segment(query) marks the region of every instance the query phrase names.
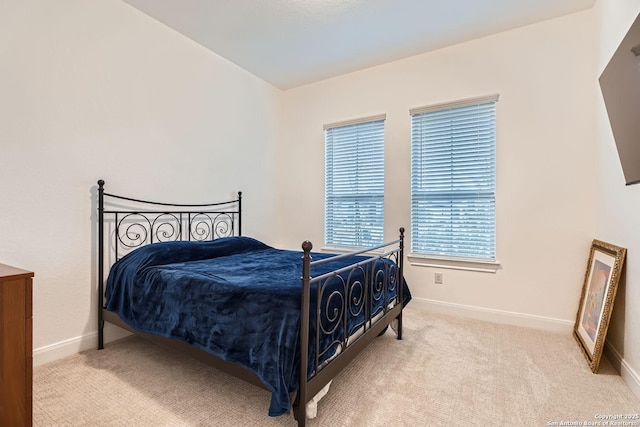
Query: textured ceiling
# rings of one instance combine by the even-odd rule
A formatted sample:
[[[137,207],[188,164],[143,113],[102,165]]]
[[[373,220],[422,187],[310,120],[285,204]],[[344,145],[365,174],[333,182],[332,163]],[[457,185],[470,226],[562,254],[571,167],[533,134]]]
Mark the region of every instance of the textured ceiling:
[[[591,8],[596,0],[123,0],[129,4],[259,77],[282,89],[290,88],[403,58],[499,32]]]

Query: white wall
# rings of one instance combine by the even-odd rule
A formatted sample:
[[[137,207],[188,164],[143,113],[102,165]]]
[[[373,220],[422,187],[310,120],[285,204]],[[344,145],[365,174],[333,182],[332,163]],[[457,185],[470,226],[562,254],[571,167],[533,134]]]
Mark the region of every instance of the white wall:
[[[622,276],[614,306],[608,334],[608,355],[610,360],[617,362],[622,375],[640,399],[640,304],[640,229],[638,222],[640,207],[640,185],[626,186],[606,110],[597,80],[621,41],[640,12],[640,0],[598,0],[593,8],[596,17],[597,51],[597,63],[593,89],[596,94],[596,151],[599,175],[600,195],[596,208],[598,219],[598,235],[600,239],[627,248],[626,266]]]
[[[275,234],[272,226],[275,209],[274,178],[281,91],[137,11],[123,2],[106,0],[84,1],[9,0],[0,3],[0,262],[34,271],[34,343],[36,364],[50,359],[46,350],[69,352],[94,344],[96,331],[95,226],[95,188],[98,178],[106,179],[108,192],[150,199],[185,203],[222,200],[244,190],[244,232],[270,242]]]
[[[501,96],[497,106],[497,255],[502,267],[495,274],[408,266],[406,276],[413,294],[434,308],[466,312],[508,321],[571,331],[576,315],[589,248],[596,229],[595,198],[594,113],[593,69],[594,61],[592,12],[587,11],[473,41],[284,92],[284,132],[279,154],[280,245],[298,249],[303,239],[310,239],[318,249],[323,244],[324,144],[322,124],[385,113],[386,169],[385,209],[386,239],[396,238],[398,226],[410,227],[410,108],[497,93]],[[434,285],[434,271],[444,272],[444,285]]]

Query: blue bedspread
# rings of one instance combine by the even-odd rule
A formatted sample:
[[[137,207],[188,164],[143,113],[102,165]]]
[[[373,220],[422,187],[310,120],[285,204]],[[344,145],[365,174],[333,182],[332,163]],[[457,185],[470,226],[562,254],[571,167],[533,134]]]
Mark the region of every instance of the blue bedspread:
[[[275,416],[287,413],[290,409],[289,395],[297,390],[299,375],[299,328],[301,308],[301,252],[275,249],[249,237],[230,237],[208,242],[176,242],[156,243],[139,248],[124,257],[112,266],[107,282],[106,293],[106,308],[117,313],[126,322],[138,331],[186,341],[227,361],[236,363],[256,374],[273,394],[268,415]],[[328,263],[313,269],[312,274],[316,276],[353,263],[363,257],[350,257],[344,260]],[[311,317],[310,354],[314,355],[315,318]],[[403,280],[405,303],[412,297]],[[329,257],[328,254],[312,253],[313,260]],[[316,312],[313,290],[311,313]],[[328,343],[332,337],[324,337]],[[311,355],[309,361],[312,366],[313,360]]]

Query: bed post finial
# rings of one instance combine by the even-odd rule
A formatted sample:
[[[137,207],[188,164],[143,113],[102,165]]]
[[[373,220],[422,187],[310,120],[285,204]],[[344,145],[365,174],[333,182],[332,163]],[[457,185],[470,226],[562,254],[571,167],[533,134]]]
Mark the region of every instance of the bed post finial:
[[[309,241],[305,241],[302,243],[302,247],[303,251],[308,252],[309,252],[312,250],[313,246],[311,242]]]
[[[103,187],[105,183],[105,181],[101,179],[97,181],[98,186],[101,188],[103,188]]]

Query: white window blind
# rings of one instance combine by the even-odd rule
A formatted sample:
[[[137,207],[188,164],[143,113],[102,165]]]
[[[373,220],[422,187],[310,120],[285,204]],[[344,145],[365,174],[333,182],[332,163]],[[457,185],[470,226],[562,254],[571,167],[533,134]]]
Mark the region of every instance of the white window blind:
[[[413,254],[475,259],[491,261],[496,258],[495,243],[495,161],[495,105],[498,96],[479,99],[440,106],[411,110],[411,249]]]
[[[366,247],[381,244],[383,240],[384,212],[384,116],[378,116],[372,120],[361,122],[350,122],[345,125],[325,125],[325,244],[332,246]]]

